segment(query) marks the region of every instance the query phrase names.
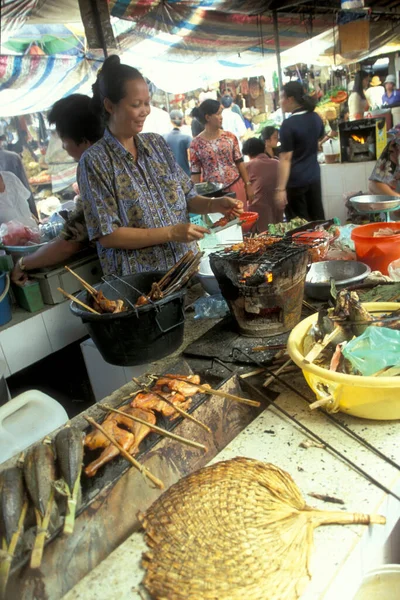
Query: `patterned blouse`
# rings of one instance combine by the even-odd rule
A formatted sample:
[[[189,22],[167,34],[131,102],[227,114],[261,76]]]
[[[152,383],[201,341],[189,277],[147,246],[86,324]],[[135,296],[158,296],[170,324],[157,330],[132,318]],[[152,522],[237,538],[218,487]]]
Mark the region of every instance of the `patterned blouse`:
[[[102,237],[112,233],[120,227],[147,228],[155,228],[189,222],[187,201],[196,195],[193,183],[176,162],[172,153],[165,141],[160,135],[151,133],[141,134],[136,137],[138,154],[136,163],[133,157],[107,129],[103,138],[87,150],[81,158],[78,169],[78,181],[89,238],[97,242],[97,250],[104,273],[122,275],[145,271],[164,271],[170,268],[190,249],[196,250],[196,244],[168,243],[134,250],[106,249],[97,240]]]
[[[375,166],[370,178],[370,180],[387,184],[394,190],[400,194],[400,131],[394,139],[389,142],[383,151]]]
[[[243,160],[238,141],[236,137],[233,133],[226,131],[222,131],[216,140],[208,140],[199,135],[193,139],[190,146],[190,156],[191,170],[192,174],[202,174],[202,181],[209,182],[223,183],[225,188],[228,188],[238,180],[240,176],[238,169],[235,163]]]

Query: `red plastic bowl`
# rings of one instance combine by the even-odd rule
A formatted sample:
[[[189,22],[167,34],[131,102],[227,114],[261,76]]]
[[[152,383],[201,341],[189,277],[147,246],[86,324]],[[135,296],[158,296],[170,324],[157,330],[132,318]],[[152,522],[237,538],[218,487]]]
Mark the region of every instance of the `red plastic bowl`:
[[[243,233],[249,233],[252,229],[254,225],[258,220],[259,216],[258,213],[254,212],[245,212],[240,215],[240,219]]]

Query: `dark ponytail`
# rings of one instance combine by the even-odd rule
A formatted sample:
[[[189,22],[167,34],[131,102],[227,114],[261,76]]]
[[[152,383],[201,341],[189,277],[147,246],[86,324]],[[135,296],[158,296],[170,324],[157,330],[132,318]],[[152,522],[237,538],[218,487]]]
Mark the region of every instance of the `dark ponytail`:
[[[194,108],[192,112],[192,116],[198,120],[203,126],[207,123],[206,116],[210,116],[215,114],[219,112],[220,107],[220,103],[216,100],[211,99],[207,99],[201,103],[199,107]]]
[[[304,88],[302,84],[296,81],[297,82],[289,82],[283,86],[283,91],[287,98],[292,97],[299,106],[308,112],[313,112],[315,109],[317,103],[317,99],[313,97],[306,93]]]
[[[96,80],[92,87],[93,97],[91,101],[91,110],[96,114],[101,115],[106,121],[108,118],[108,114],[104,107],[104,101],[107,97],[113,104],[116,104],[125,97],[126,92],[125,83],[130,80],[143,79],[141,73],[135,68],[125,64],[121,64],[120,59],[117,55],[110,55],[104,62],[102,67],[98,72]]]

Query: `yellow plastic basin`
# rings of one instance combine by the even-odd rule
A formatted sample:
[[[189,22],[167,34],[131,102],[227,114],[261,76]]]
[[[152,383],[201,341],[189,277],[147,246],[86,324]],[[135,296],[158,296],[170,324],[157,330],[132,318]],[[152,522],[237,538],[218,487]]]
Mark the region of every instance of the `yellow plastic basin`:
[[[332,411],[340,410],[345,413],[363,418],[381,420],[393,420],[400,419],[400,377],[367,377],[342,374],[330,371],[312,364],[304,363],[303,341],[310,328],[317,320],[317,313],[303,320],[292,330],[288,342],[288,352],[293,361],[300,367],[307,382],[316,395],[318,400],[331,396],[333,400],[325,408]],[[399,309],[399,303],[364,303],[363,306],[370,311],[382,310],[382,314],[394,311]]]

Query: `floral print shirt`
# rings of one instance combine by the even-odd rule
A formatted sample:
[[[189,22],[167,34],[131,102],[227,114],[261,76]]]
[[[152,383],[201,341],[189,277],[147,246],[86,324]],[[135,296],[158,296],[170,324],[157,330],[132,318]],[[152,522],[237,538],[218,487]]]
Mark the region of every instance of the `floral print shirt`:
[[[388,185],[397,192],[400,193],[400,133],[398,133],[395,138],[388,143],[377,162],[371,175],[370,180],[384,183]]]
[[[199,135],[193,139],[190,146],[190,152],[191,174],[201,174],[203,182],[214,182],[224,184],[225,189],[229,187],[239,179],[240,175],[237,167],[235,163],[243,160],[239,145],[237,138],[233,133],[226,131],[222,131],[216,140],[208,140]]]
[[[78,181],[89,239],[97,242],[97,250],[104,274],[124,275],[144,271],[167,271],[190,249],[196,250],[196,244],[168,243],[135,250],[106,249],[97,240],[102,237],[112,233],[120,227],[147,228],[155,228],[189,222],[187,201],[197,195],[192,182],[179,166],[164,139],[159,134],[147,133],[138,135],[136,139],[138,153],[136,162],[133,157],[107,129],[102,139],[87,150],[81,158],[78,169]]]

